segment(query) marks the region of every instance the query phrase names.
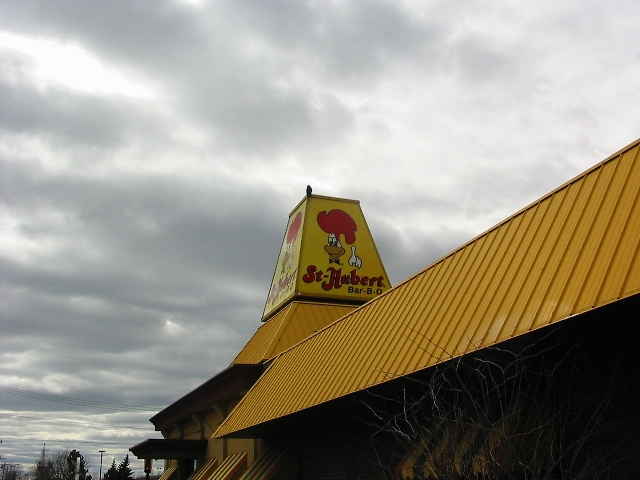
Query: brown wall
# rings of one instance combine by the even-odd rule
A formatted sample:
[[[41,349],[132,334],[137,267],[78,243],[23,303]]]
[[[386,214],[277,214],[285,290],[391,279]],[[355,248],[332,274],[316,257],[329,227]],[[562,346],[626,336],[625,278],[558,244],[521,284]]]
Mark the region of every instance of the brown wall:
[[[207,449],[203,458],[197,459],[197,467],[201,466],[207,459],[218,458],[219,462],[230,455],[240,453],[247,453],[247,461],[249,466],[261,452],[262,445],[260,440],[254,439],[218,439],[211,436],[222,422],[229,411],[234,407],[237,402],[223,404],[212,406],[211,410],[200,415],[183,421],[179,427],[175,427],[162,434],[167,438],[204,439],[208,440]],[[178,462],[165,462],[165,468]]]

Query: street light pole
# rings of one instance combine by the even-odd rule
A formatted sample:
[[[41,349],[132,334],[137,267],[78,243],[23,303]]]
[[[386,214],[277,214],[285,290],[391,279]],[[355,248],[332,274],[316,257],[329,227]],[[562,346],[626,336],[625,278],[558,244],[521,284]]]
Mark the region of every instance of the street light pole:
[[[99,450],[100,454],[101,454],[100,467],[99,476],[99,480],[102,480],[102,468],[103,454],[105,451],[103,450]]]

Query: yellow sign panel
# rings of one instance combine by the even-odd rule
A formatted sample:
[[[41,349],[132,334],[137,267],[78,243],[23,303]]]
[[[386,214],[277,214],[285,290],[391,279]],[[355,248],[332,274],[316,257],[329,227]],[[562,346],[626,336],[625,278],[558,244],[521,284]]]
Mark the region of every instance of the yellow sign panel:
[[[273,280],[262,319],[267,318],[294,297],[338,299],[364,303],[390,288],[390,283],[359,205],[357,201],[317,196],[311,196],[303,200],[290,216]]]
[[[302,226],[305,215],[306,202],[303,201],[290,215],[289,220],[283,241],[263,314],[263,319],[270,313],[275,313],[278,307],[282,305],[295,295],[295,289],[298,270],[302,233]]]

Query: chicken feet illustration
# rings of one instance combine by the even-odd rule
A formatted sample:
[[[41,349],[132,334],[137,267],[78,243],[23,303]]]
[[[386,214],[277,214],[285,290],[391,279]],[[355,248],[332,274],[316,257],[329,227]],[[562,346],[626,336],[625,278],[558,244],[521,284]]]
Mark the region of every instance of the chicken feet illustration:
[[[359,269],[362,265],[362,261],[361,258],[356,255],[356,246],[352,244],[351,249],[351,253],[352,251],[351,257],[350,257],[348,262],[350,266],[353,266]]]

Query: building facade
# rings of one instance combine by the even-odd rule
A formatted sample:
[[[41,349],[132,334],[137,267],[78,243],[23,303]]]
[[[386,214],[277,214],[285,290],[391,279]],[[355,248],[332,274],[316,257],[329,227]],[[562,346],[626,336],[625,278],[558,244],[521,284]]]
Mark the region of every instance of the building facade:
[[[357,202],[307,195],[290,216],[260,328],[228,368],[150,419],[165,440],[150,440],[131,448],[139,458],[168,458],[167,471],[177,479],[250,478],[634,478],[640,466],[640,447],[638,323],[640,314],[640,139],[392,288]]]

